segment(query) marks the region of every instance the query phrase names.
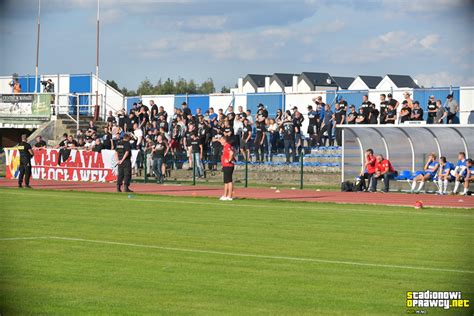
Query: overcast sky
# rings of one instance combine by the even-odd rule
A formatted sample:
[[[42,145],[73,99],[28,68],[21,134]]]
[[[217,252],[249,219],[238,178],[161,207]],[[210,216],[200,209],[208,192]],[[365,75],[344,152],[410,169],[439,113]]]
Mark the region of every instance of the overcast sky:
[[[474,85],[474,0],[369,0],[365,1],[347,0],[289,0],[285,1],[233,0],[101,0],[101,78],[114,80],[130,89],[134,89],[145,76],[154,82],[161,78],[176,78],[194,79],[199,82],[212,77],[218,89],[223,85],[234,86],[238,78],[248,73],[267,74],[278,72],[299,73],[303,71],[326,72],[336,76],[410,74],[426,86],[439,85]],[[95,72],[95,38],[96,0],[42,0],[40,70],[41,74]],[[21,74],[35,74],[37,0],[0,0],[0,75]]]

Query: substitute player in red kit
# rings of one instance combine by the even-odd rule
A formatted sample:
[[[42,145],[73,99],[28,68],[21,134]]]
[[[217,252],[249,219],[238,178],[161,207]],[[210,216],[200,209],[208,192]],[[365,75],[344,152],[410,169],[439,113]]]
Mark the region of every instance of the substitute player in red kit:
[[[222,201],[233,201],[233,181],[232,177],[234,169],[235,154],[233,149],[230,143],[230,137],[225,136],[220,138],[220,141],[223,147],[223,150],[221,158],[221,162],[223,170],[224,186],[224,195],[219,199]]]
[[[383,155],[377,155],[376,159],[377,161],[376,166],[375,173],[372,178],[372,184],[370,192],[376,192],[377,185],[377,181],[383,179],[384,183],[384,188],[382,192],[389,192],[389,185],[390,179],[394,179],[398,174],[398,173],[393,167],[391,163],[388,159],[384,159]]]

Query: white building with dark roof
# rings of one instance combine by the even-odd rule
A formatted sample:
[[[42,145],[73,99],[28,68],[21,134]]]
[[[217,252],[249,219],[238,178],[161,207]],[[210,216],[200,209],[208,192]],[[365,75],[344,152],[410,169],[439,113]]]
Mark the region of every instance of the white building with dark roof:
[[[351,84],[347,89],[348,90],[364,90],[375,89],[380,82],[381,82],[383,78],[379,76],[375,76],[359,75]]]

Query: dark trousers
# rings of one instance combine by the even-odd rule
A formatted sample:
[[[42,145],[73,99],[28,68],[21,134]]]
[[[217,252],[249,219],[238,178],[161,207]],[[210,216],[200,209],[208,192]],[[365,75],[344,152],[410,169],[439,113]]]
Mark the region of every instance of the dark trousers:
[[[217,169],[217,166],[220,160],[222,153],[222,145],[218,142],[213,142],[212,145],[212,163],[209,163],[209,168],[210,170],[215,169]]]
[[[336,136],[335,134],[337,144],[338,146],[342,146],[342,129],[340,128],[336,128]]]
[[[24,181],[26,186],[29,186],[31,175],[31,163],[26,163],[20,162],[19,171],[19,175],[18,182],[19,186],[21,186],[24,178]]]
[[[257,135],[254,141],[254,149],[255,151],[256,161],[260,161],[263,162],[264,160],[264,156],[265,152],[264,147],[265,140],[264,139],[262,143],[262,139],[264,136],[264,134],[257,134]]]
[[[367,190],[372,187],[372,178],[374,175],[374,173],[370,174],[366,172],[361,177],[362,184],[362,188],[363,190]]]
[[[458,123],[456,121],[457,116],[456,118],[456,113],[449,113],[448,111],[447,120],[447,124],[454,124]]]
[[[371,191],[376,191],[377,185],[377,181],[383,179],[384,183],[384,191],[387,192],[389,191],[389,185],[390,179],[392,179],[396,177],[397,176],[397,172],[388,172],[378,177],[375,174],[372,178],[372,182]]]
[[[128,158],[126,160],[121,163],[123,164],[118,165],[118,170],[117,185],[118,187],[122,186],[123,183],[127,189],[128,188],[130,184],[131,180],[131,170],[132,172],[131,162]]]
[[[328,135],[327,137],[329,140],[329,146],[333,146],[334,142],[333,138],[332,137],[332,124],[328,124],[323,126],[318,134],[317,140],[316,142],[319,146],[323,145],[321,143],[321,138],[324,137],[323,135],[326,131]],[[324,141],[324,145],[326,145],[326,141]]]
[[[155,157],[154,159],[153,157],[153,171],[158,182],[162,182],[163,178],[162,172],[163,158],[159,157]]]
[[[296,155],[294,138],[292,137],[289,139],[285,139],[284,142],[284,149],[286,158],[286,162],[289,163],[290,161],[290,150],[291,148],[291,153],[294,163],[296,160]]]

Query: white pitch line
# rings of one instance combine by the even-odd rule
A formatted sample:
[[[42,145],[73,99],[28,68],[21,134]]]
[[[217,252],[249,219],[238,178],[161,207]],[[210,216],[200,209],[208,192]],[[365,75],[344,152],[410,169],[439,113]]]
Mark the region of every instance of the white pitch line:
[[[293,261],[323,263],[343,265],[359,266],[370,267],[414,270],[426,271],[449,272],[459,273],[474,274],[474,271],[453,269],[437,268],[411,266],[384,264],[369,263],[346,261],[330,260],[322,259],[297,257],[279,256],[242,253],[235,253],[200,249],[182,248],[140,244],[120,242],[99,240],[94,240],[78,238],[50,236],[51,237],[28,237],[6,238],[0,238],[0,241],[11,240],[46,239],[92,243],[110,245],[126,246],[131,247],[140,248],[157,249],[170,251],[207,254],[226,256],[254,258]]]
[[[223,202],[213,203],[198,201],[167,200],[163,201],[163,199],[174,198],[180,198],[179,196],[157,195],[151,195],[151,194],[146,197],[159,198],[161,203],[182,204],[191,204],[198,205],[219,206],[224,205],[227,207],[255,207],[263,209],[269,209],[273,210],[278,209],[284,209],[286,208],[308,210],[309,207],[313,211],[333,212],[336,211],[358,213],[369,213],[385,215],[399,215],[403,214],[410,215],[433,216],[438,216],[454,218],[458,217],[467,218],[474,218],[474,214],[435,213],[431,210],[427,212],[413,211],[387,210],[381,211],[378,209],[371,209],[355,208],[341,207],[342,204],[328,203],[331,205],[322,205],[318,203],[308,203],[308,206],[294,206],[292,203],[287,205],[271,205],[247,204]],[[141,202],[151,202],[151,199],[142,199],[136,196],[131,199],[125,199],[125,195],[117,195],[108,197],[95,196],[94,199],[99,200],[109,200],[115,197],[123,197],[122,201]],[[59,194],[51,194],[38,191],[33,191],[38,194],[32,194],[42,197],[53,197],[64,196],[63,192],[72,193],[82,192],[80,191],[57,191]],[[9,194],[15,194],[20,195],[24,192],[16,191],[10,191]],[[365,205],[372,207],[386,207],[383,205]],[[387,207],[399,207],[399,206],[393,205]],[[407,206],[400,206],[405,208],[410,208]],[[201,197],[204,198],[213,198],[211,197]],[[256,200],[260,202],[265,200]],[[365,206],[361,204],[360,207]]]

